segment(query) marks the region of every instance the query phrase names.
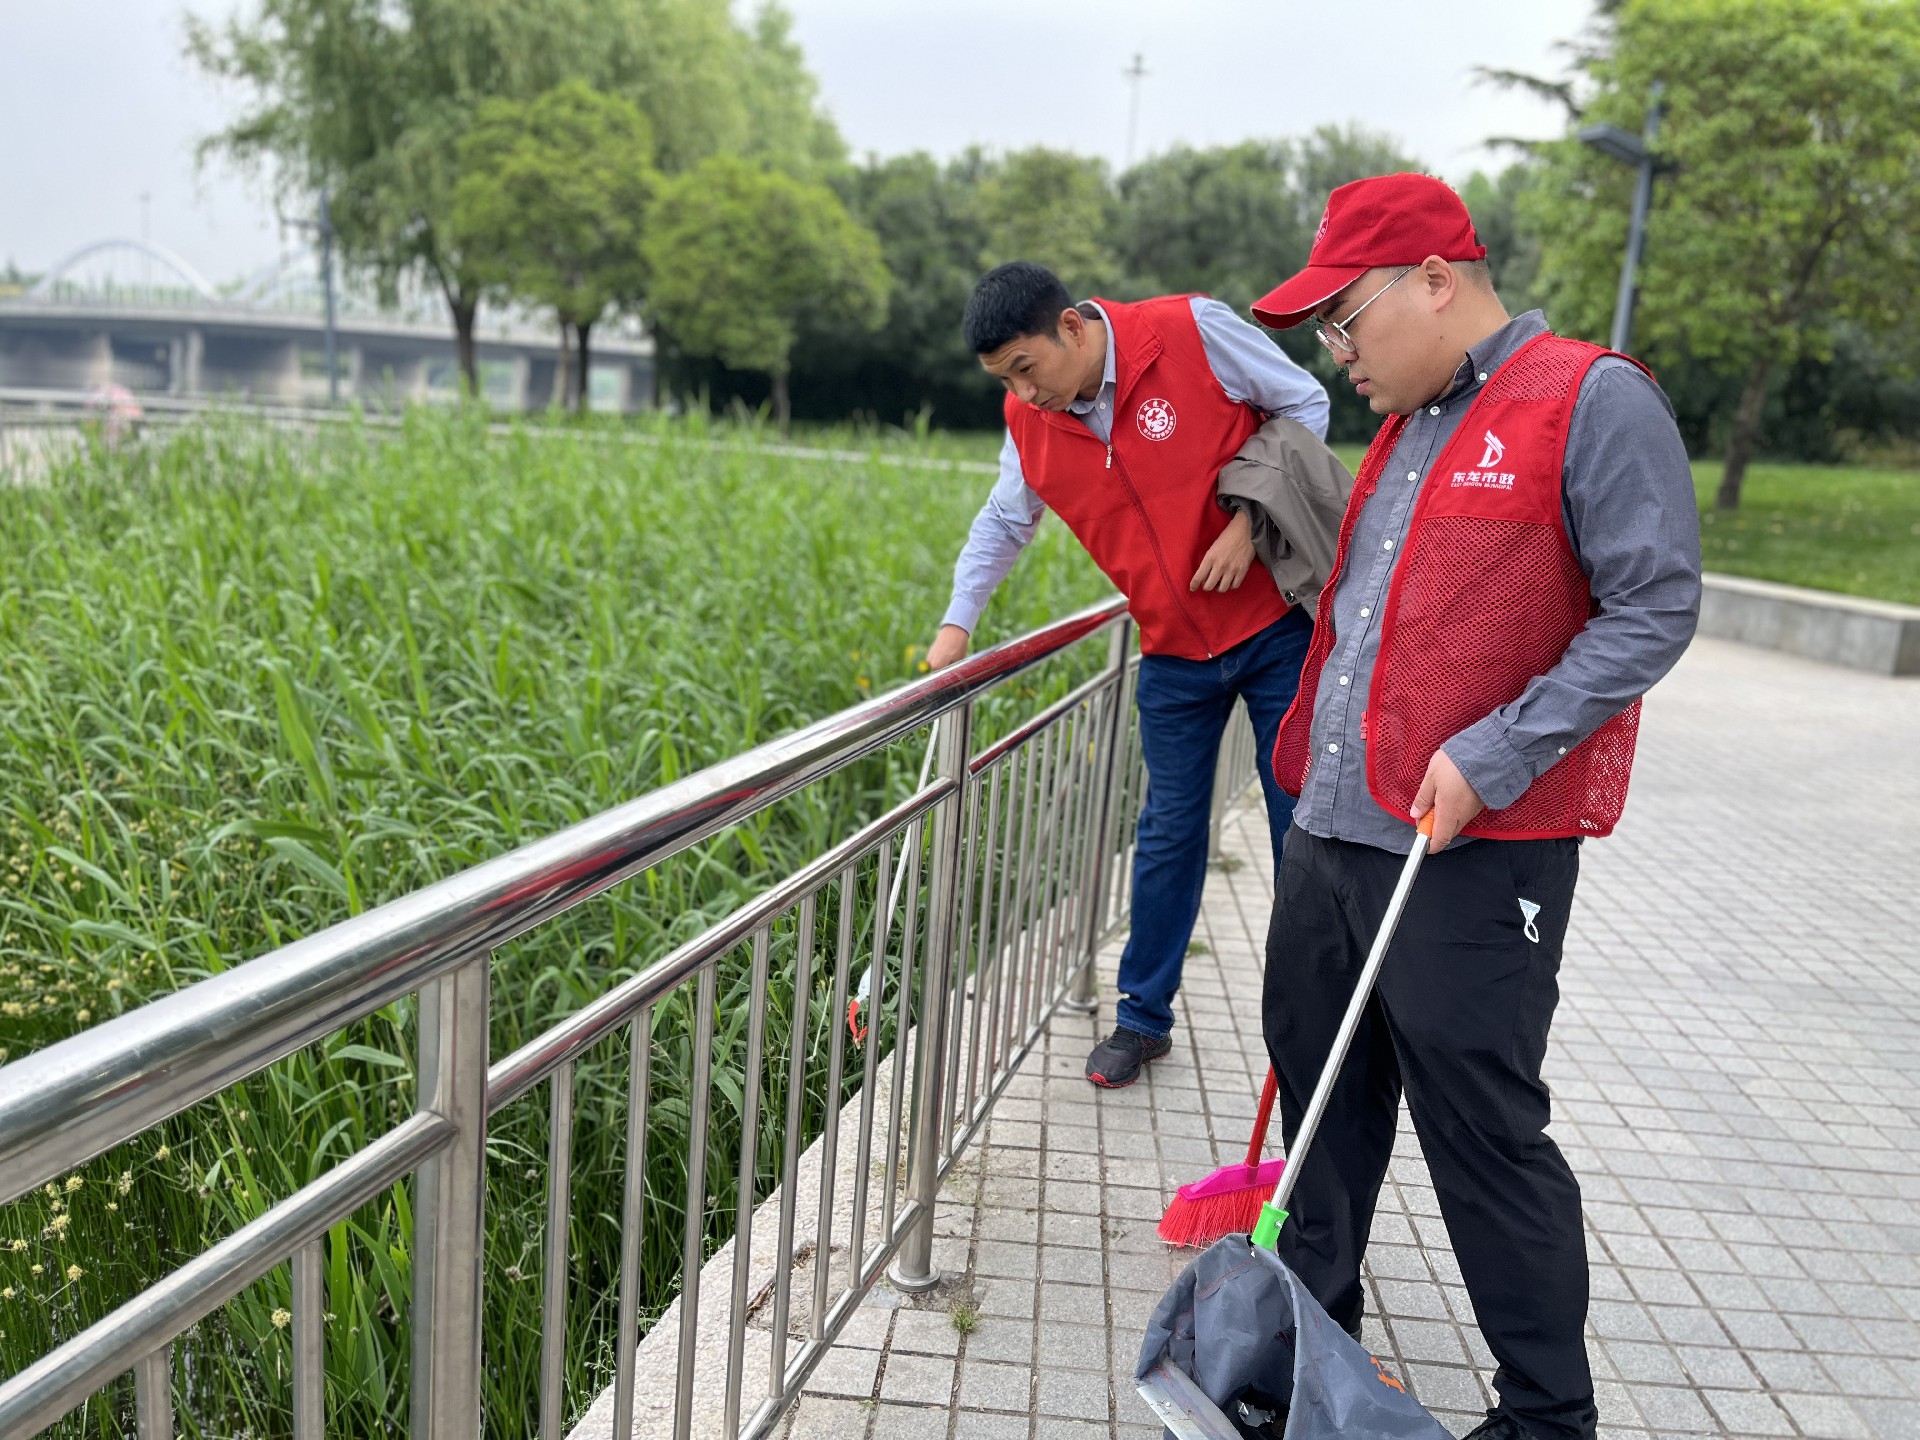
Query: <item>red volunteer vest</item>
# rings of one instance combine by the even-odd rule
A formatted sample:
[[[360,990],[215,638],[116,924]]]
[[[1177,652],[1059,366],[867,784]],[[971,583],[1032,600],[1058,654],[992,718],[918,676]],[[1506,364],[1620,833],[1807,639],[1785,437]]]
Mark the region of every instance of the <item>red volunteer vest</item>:
[[[1128,601],[1144,652],[1204,660],[1227,650],[1279,619],[1289,608],[1264,565],[1255,564],[1238,590],[1194,593],[1187,589],[1198,564],[1231,519],[1214,499],[1217,474],[1262,423],[1260,412],[1228,397],[1214,376],[1186,295],[1127,304],[1102,300],[1115,360],[1116,395],[1110,443],[1104,445],[1073,414],[1043,410],[1007,396],[1003,409],[1028,484],[1063,521]]]
[[[1425,479],[1384,607],[1380,650],[1362,723],[1369,791],[1389,814],[1407,816],[1432,756],[1446,740],[1519,696],[1530,681],[1553,667],[1596,609],[1595,601],[1566,533],[1562,501],[1564,452],[1573,410],[1586,372],[1607,350],[1588,343],[1545,334],[1525,344],[1486,384]],[[1507,808],[1484,811],[1463,829],[1466,835],[1510,839],[1604,836],[1614,828],[1625,802],[1640,712],[1637,700],[1560,759]],[[1301,793],[1312,758],[1310,728],[1320,677],[1334,642],[1331,604],[1322,607],[1297,698],[1281,724],[1272,761],[1278,783],[1292,795]],[[1383,424],[1360,469],[1344,520],[1328,596],[1338,582],[1357,515],[1376,485],[1407,418],[1393,415]]]

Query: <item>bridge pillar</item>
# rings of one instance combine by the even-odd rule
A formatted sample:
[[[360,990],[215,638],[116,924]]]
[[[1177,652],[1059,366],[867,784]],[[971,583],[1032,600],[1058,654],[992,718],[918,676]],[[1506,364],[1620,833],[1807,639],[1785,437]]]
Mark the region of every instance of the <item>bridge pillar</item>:
[[[354,394],[370,405],[400,407],[423,398],[426,390],[427,364],[425,357],[372,346],[359,347],[354,378]]]
[[[555,402],[555,387],[558,367],[552,356],[529,356],[525,358],[527,378],[524,391],[523,408],[530,411],[549,409]]]
[[[183,397],[198,395],[201,391],[201,375],[205,349],[205,336],[202,330],[194,327],[173,338],[170,344],[168,394]]]
[[[511,360],[511,378],[507,393],[503,398],[503,407],[518,413],[527,409],[530,384],[531,359],[522,353]]]

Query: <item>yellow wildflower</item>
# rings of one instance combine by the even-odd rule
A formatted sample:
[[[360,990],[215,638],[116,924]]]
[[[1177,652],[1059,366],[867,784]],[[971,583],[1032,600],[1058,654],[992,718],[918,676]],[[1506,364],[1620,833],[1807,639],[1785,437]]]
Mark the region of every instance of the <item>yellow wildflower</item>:
[[[84,1187],[85,1181],[83,1176],[76,1174],[66,1179],[65,1188],[69,1193],[77,1191]]]
[[[170,1147],[162,1143],[155,1153],[156,1160],[164,1161],[170,1157]]]
[[[289,1312],[283,1308],[276,1308],[272,1313],[271,1318],[273,1324],[276,1328],[285,1329],[290,1323],[292,1318]]]
[[[66,1277],[69,1282],[75,1282],[81,1278],[86,1272],[77,1263],[69,1266],[66,1272]]]
[[[75,1018],[77,1023],[84,1024],[89,1023],[91,1017],[90,1010],[83,1008],[77,1012]]]

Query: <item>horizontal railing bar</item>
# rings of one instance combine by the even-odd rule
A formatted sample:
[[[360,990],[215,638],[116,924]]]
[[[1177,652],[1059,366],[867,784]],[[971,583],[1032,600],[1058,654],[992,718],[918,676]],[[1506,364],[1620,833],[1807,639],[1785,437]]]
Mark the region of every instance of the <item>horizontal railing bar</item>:
[[[969,773],[977,775],[1055,723],[1103,689],[1114,684],[1114,675],[1109,670],[1102,673],[1076,687],[1028,720],[969,762]]]
[[[390,1003],[457,966],[776,803],[824,776],[897,740],[1020,672],[1122,621],[1124,603],[1115,597],[570,827],[154,1001],[27,1056],[0,1071],[0,1203],[5,1203],[285,1056]]]
[[[702,933],[494,1064],[488,1073],[489,1116],[522,1095],[560,1065],[578,1057],[644,1006],[657,1001],[718,955],[725,954],[861,856],[883,838],[915,820],[957,789],[957,782],[941,778]]]
[[[420,1111],[324,1175],[151,1286],[90,1327],[0,1385],[0,1436],[33,1435],[62,1417],[94,1391],[210,1314],[354,1211],[387,1190],[455,1139],[455,1125],[442,1115]]]

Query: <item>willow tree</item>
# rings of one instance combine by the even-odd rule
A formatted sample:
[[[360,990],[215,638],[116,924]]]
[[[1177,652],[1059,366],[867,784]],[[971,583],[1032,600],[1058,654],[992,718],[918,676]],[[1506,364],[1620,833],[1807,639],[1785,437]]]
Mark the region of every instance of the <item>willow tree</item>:
[[[1741,377],[1716,505],[1736,509],[1773,383],[1803,357],[1828,358],[1838,325],[1882,334],[1912,323],[1920,290],[1920,129],[1913,124],[1913,96],[1920,93],[1920,6],[1865,0],[1632,0],[1614,13],[1608,41],[1583,62],[1593,92],[1578,120],[1641,130],[1655,85],[1665,87],[1657,150],[1665,170],[1655,188],[1634,330],[1657,367],[1662,356],[1700,361]],[[1542,148],[1544,171],[1527,199],[1541,238],[1541,285],[1558,325],[1598,339],[1606,335],[1631,201],[1632,172],[1569,137]]]

